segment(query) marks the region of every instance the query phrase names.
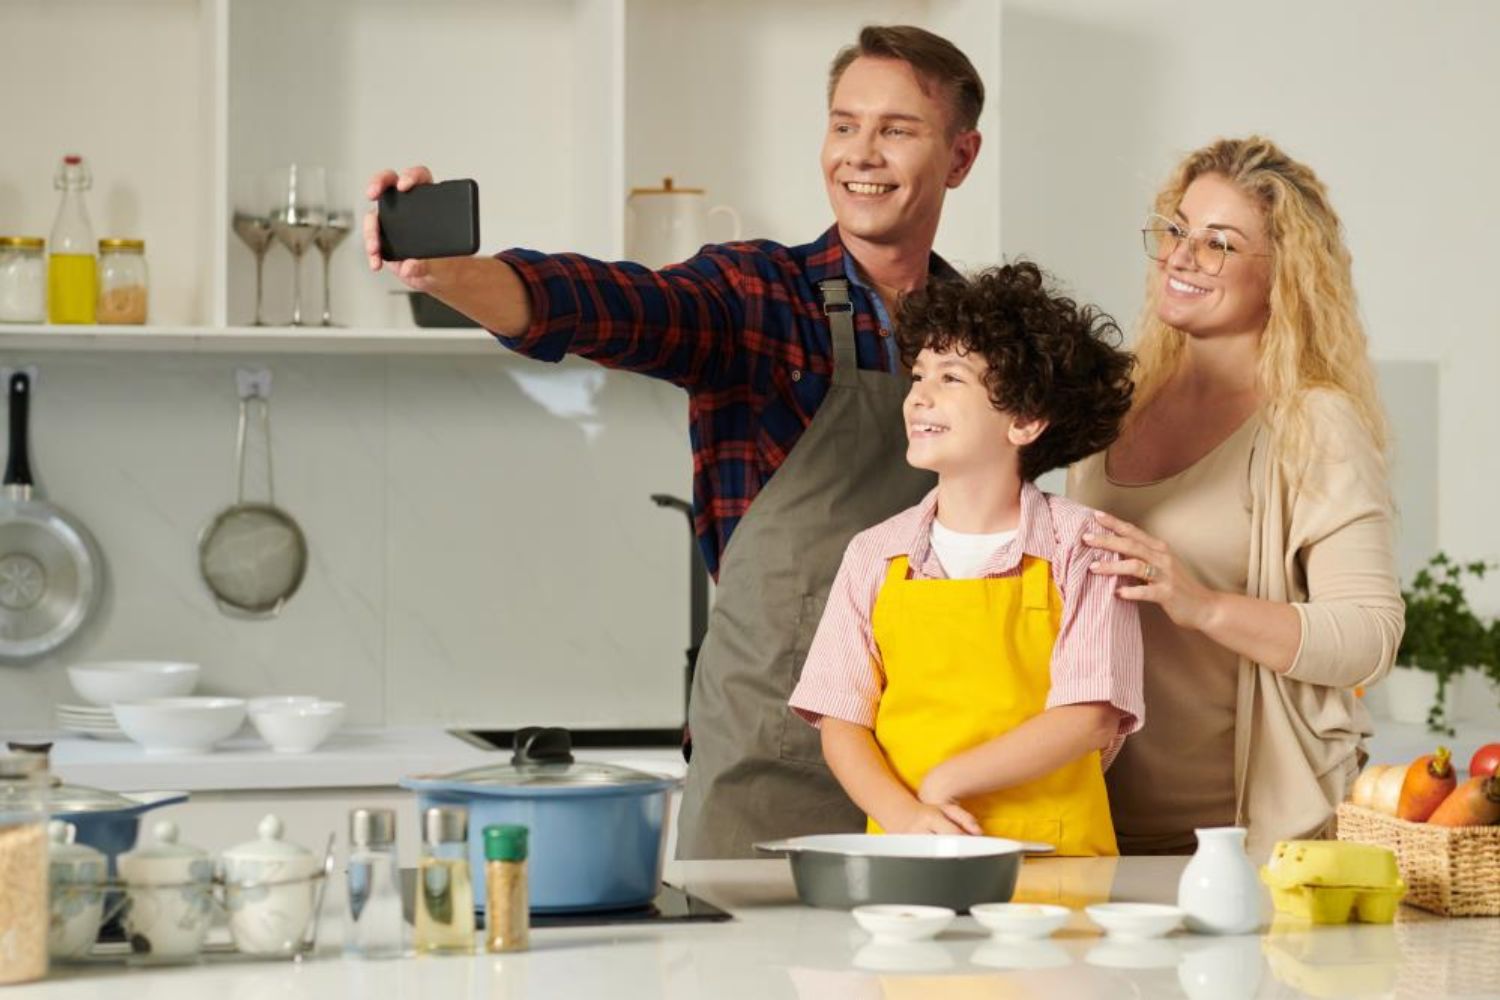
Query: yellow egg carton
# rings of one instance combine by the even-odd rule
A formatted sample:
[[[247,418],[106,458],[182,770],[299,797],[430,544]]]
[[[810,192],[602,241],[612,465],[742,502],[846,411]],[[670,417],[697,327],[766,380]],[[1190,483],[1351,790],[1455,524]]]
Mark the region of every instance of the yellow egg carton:
[[[1267,865],[1261,869],[1261,879],[1270,889],[1276,912],[1322,924],[1342,924],[1354,919],[1367,923],[1390,923],[1407,889],[1399,874],[1394,853],[1387,848],[1354,842],[1301,840],[1278,842]]]

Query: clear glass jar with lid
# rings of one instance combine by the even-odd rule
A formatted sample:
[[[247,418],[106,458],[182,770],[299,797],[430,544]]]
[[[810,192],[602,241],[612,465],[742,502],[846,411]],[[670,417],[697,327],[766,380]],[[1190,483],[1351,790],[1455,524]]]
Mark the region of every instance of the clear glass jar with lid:
[[[48,936],[49,922],[47,822],[49,776],[46,757],[33,753],[0,754],[0,985],[41,979],[48,971]]]
[[[46,321],[47,269],[45,254],[45,241],[42,237],[24,236],[0,236],[0,322],[25,323],[42,323]]]
[[[108,238],[99,240],[99,292],[96,311],[96,321],[101,324],[144,324],[147,318],[148,280],[144,241],[139,239]]]

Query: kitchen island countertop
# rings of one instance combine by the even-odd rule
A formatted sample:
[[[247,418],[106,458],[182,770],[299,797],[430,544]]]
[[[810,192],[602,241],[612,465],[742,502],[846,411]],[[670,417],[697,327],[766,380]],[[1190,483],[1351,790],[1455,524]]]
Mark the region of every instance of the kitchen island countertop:
[[[427,997],[466,1000],[473,997],[762,998],[1045,997],[1074,1000],[1136,996],[1226,999],[1272,997],[1494,997],[1500,969],[1500,919],[1443,919],[1403,906],[1394,925],[1317,926],[1274,921],[1258,935],[1216,938],[1177,933],[1160,940],[1128,944],[1103,938],[1079,908],[1065,928],[1040,944],[1003,945],[993,941],[969,916],[960,917],[935,941],[909,946],[876,946],[846,913],[798,906],[787,864],[782,860],[669,863],[667,879],[731,911],[736,919],[723,923],[617,925],[533,930],[532,950],[513,954],[361,961],[337,955],[337,930],[325,938],[319,956],[304,962],[212,963],[195,967],[152,970],[105,966],[59,967],[49,981],[19,990],[17,997],[112,998],[127,993],[164,1000],[219,996],[234,1000]],[[1032,859],[1025,862],[1018,897],[1062,900],[1076,907],[1100,899],[1171,902],[1185,858]]]

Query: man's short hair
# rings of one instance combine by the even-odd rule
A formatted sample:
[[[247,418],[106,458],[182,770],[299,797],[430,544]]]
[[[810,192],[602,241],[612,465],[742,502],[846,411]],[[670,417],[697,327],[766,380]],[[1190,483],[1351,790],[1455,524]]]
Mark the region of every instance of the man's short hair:
[[[1131,403],[1133,356],[1118,347],[1122,332],[1107,314],[1048,289],[1043,272],[1034,264],[1024,261],[983,271],[967,281],[937,281],[903,300],[895,333],[903,362],[910,368],[921,349],[977,355],[987,362],[985,381],[993,406],[1019,420],[1045,419],[1048,425],[1037,439],[1019,449],[1020,475],[1028,481],[1109,447],[1117,436]]]
[[[938,86],[949,100],[951,111],[949,127],[950,135],[976,128],[984,101],[984,87],[977,71],[966,55],[948,40],[922,28],[906,25],[867,26],[861,30],[857,42],[842,49],[831,63],[828,87],[828,99],[831,104],[836,87],[844,72],[855,59],[862,57],[894,59],[909,63],[925,86]]]

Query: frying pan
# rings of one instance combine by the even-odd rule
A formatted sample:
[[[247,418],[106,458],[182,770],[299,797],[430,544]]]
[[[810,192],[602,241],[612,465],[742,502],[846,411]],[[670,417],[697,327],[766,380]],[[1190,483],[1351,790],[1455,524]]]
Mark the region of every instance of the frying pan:
[[[46,655],[71,638],[92,615],[102,590],[102,562],[94,542],[82,524],[66,512],[42,498],[33,483],[29,457],[29,407],[32,377],[25,371],[15,371],[8,378],[9,414],[9,452],[0,499],[0,661],[26,661]]]

